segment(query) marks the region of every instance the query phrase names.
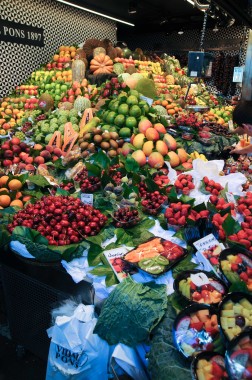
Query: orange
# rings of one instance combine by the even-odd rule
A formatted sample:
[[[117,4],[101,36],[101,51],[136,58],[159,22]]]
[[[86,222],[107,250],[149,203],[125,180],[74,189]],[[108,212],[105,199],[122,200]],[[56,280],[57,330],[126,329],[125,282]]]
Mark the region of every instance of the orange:
[[[10,196],[6,195],[0,195],[0,206],[4,207],[8,207],[10,205],[11,201],[11,200]]]
[[[22,192],[18,191],[16,194],[16,199],[20,199],[22,196]]]
[[[0,177],[0,187],[1,187],[5,185],[9,179],[10,178],[6,175],[2,175],[4,176]]]
[[[11,180],[8,184],[9,189],[12,190],[20,190],[22,188],[22,184],[19,180],[15,179]]]
[[[10,204],[10,206],[13,206],[23,208],[23,202],[21,200],[15,199],[17,200],[13,200]]]
[[[64,51],[65,50],[65,46],[60,46],[59,49],[59,51]]]
[[[59,55],[55,54],[53,57],[53,61],[57,62],[59,58]]]
[[[28,195],[27,195],[23,197],[23,202],[28,202],[32,197]]]
[[[5,110],[6,115],[8,115],[12,114],[12,110],[8,108]]]
[[[74,58],[76,54],[75,50],[74,52],[73,50],[71,53],[71,58]]]
[[[75,52],[76,50],[77,49],[73,46],[70,46],[69,50],[72,52]]]
[[[2,187],[1,189],[0,187],[0,192],[5,192],[9,193],[9,190],[6,188]]]
[[[176,113],[174,109],[168,109],[167,112],[168,114],[173,115]]]
[[[168,105],[168,101],[167,100],[163,100],[161,104],[161,105],[165,107],[166,106]]]

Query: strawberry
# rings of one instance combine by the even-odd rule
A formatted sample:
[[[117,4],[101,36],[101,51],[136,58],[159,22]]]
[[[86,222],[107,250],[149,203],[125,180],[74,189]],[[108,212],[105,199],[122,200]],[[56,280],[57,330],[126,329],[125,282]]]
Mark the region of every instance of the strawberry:
[[[210,260],[209,260],[212,265],[218,265],[219,263],[218,259],[215,257],[211,257]]]
[[[249,209],[245,209],[243,212],[244,215],[247,216],[251,216],[251,211]]]
[[[174,218],[169,218],[168,221],[169,224],[173,225],[177,225],[177,220]]]
[[[251,267],[247,267],[247,274],[250,279],[252,276],[252,268]]]
[[[238,240],[238,238],[236,234],[232,234],[234,235],[229,235],[228,239],[229,237],[229,240],[236,241]]]
[[[183,190],[182,189],[183,194],[187,195],[191,192],[190,191],[189,187],[184,187]]]
[[[190,206],[191,208],[190,204],[182,204],[182,209],[186,209],[189,210]]]
[[[201,210],[203,211],[199,211],[201,212],[199,213],[202,218],[207,218],[209,215],[209,211],[207,210]]]
[[[195,187],[195,186],[192,182],[188,182],[188,186],[190,190],[194,189]]]
[[[220,192],[216,189],[214,189],[210,192],[214,195],[218,195],[219,193]]]
[[[238,264],[232,263],[231,266],[231,270],[235,272],[237,272],[238,268]]]
[[[212,189],[210,188],[212,187],[206,186],[205,190],[206,188],[206,192],[207,191],[210,193]]]
[[[183,189],[183,186],[181,182],[177,179],[174,184],[176,188],[177,188],[181,190]]]
[[[175,213],[174,216],[174,217],[176,220],[181,217],[181,212],[179,211]]]
[[[243,222],[242,221],[241,226],[244,230],[245,228],[249,228],[249,223],[245,222]]]
[[[247,235],[245,231],[241,230],[239,232],[238,230],[237,236],[239,240],[242,239],[247,239]]]
[[[222,184],[217,183],[216,182],[214,186],[215,188],[215,189],[219,191],[223,189],[224,188],[220,185]]]
[[[185,216],[185,218],[188,214],[188,210],[186,209],[182,209],[181,212],[181,216]]]
[[[204,183],[207,184],[209,183],[209,181],[208,177],[205,176],[203,179]]]
[[[244,281],[245,282],[249,281],[248,280],[248,275],[244,272],[243,271],[240,275],[240,279]]]
[[[186,224],[186,220],[185,216],[181,216],[177,221],[178,225],[185,225]]]
[[[240,243],[246,246],[247,250],[249,247],[250,249],[251,243],[249,240],[245,239],[239,239],[239,243]]]
[[[190,288],[193,290],[196,290],[197,288],[197,287],[191,280],[190,284]]]
[[[180,178],[180,180],[181,184],[185,186],[186,186],[188,182],[185,178],[181,180]]]
[[[209,180],[208,185],[212,187],[216,184],[215,183],[213,180]]]
[[[247,209],[246,205],[244,204],[239,204],[238,206],[238,210],[241,214],[245,209]]]
[[[225,240],[226,237],[225,234],[224,230],[220,230],[219,233],[219,237],[221,240]]]
[[[209,199],[211,203],[216,204],[218,201],[218,197],[215,195],[211,195]]]

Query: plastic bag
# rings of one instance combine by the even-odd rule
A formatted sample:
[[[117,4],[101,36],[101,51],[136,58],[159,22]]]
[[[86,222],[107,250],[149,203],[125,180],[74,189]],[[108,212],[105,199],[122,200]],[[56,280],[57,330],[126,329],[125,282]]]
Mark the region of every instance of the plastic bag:
[[[94,306],[87,306],[80,304],[71,316],[59,316],[56,318],[55,325],[47,331],[51,341],[48,358],[46,380],[101,380],[99,379],[108,380],[107,370],[109,357],[109,345],[97,335],[92,333],[97,321],[94,315]]]

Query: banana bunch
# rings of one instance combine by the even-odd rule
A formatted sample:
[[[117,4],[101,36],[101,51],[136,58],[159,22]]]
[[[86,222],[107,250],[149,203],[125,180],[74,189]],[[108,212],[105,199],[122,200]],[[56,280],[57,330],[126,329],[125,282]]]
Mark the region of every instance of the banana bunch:
[[[162,75],[163,73],[159,62],[152,62],[152,71],[155,75],[156,74]]]
[[[198,158],[203,160],[204,161],[208,161],[205,155],[204,154],[200,154],[196,151],[195,151],[191,153],[190,156],[193,160]]]

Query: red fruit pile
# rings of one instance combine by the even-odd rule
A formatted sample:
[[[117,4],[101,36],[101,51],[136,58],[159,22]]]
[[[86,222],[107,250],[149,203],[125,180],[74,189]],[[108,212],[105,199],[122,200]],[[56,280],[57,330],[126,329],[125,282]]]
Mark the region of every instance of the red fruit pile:
[[[74,182],[75,181],[80,183],[80,188],[83,193],[92,193],[100,189],[101,185],[101,181],[99,177],[93,176],[88,176],[88,172],[87,169],[83,168],[74,178]]]
[[[23,226],[31,228],[39,232],[48,239],[49,245],[57,245],[61,246],[79,242],[88,236],[93,236],[97,234],[105,224],[108,218],[98,210],[89,205],[84,204],[80,199],[69,196],[44,196],[34,204],[29,204],[23,209],[14,215],[12,223],[8,225],[8,229],[11,234],[16,226]]]
[[[13,137],[12,139],[3,143],[1,147],[1,154],[3,157],[3,166],[8,167],[14,164],[18,164],[20,168],[20,169],[31,170],[35,170],[34,166],[32,165],[33,161],[33,157],[29,156],[30,148],[26,143],[20,141],[20,139],[16,137]]]
[[[121,168],[120,164],[116,164],[112,166],[109,169],[109,177],[110,175],[112,179],[117,185],[121,184],[121,180],[123,176],[123,174],[117,169]]]
[[[162,205],[166,200],[167,202],[167,196],[160,194],[159,191],[155,191],[151,193],[146,192],[145,198],[141,203],[143,207],[143,211],[148,213],[152,215],[156,215],[159,211]]]
[[[193,179],[191,175],[187,174],[180,174],[177,178],[174,184],[178,193],[181,193],[185,195],[188,195],[192,189],[193,190],[195,187],[195,186],[192,181]]]
[[[223,210],[230,209],[231,211],[231,215],[235,216],[236,215],[235,208],[235,204],[232,202],[226,202],[224,198],[218,198],[218,196],[216,195],[211,195],[209,199],[211,203],[215,205],[217,210],[221,211]]]
[[[131,227],[137,224],[140,220],[137,209],[133,209],[129,207],[122,207],[115,211],[113,215],[113,218],[115,222],[115,226],[118,228],[124,227],[125,228]]]
[[[180,202],[176,203],[171,203],[169,207],[166,210],[164,215],[166,218],[168,223],[172,225],[183,226],[186,224],[186,219],[188,218],[194,221],[196,221],[202,218],[206,218],[210,215],[208,210],[203,210],[199,212],[195,211],[196,210],[191,209],[191,205],[187,204],[183,204]]]
[[[245,245],[246,249],[252,251],[252,229],[250,228],[245,228],[239,231],[238,232],[238,233],[230,235],[228,238],[231,240],[239,243]]]
[[[218,183],[213,180],[209,180],[208,177],[205,176],[203,179],[203,183],[204,181],[206,191],[207,191],[213,195],[217,195],[218,196],[221,190],[222,192],[223,188],[220,183]]]
[[[138,185],[139,192],[139,196],[142,198],[145,198],[147,193],[147,187],[145,183],[144,182],[140,182]]]
[[[124,83],[119,83],[118,78],[112,78],[110,81],[101,86],[100,98],[107,98],[111,96],[116,96],[118,95],[120,90],[126,87],[126,84]]]
[[[238,200],[238,205],[237,209],[239,213],[241,213],[244,217],[244,222],[241,224],[243,228],[252,228],[252,193],[248,191],[245,197],[240,197]]]
[[[156,174],[153,179],[156,184],[161,188],[162,188],[168,185],[170,181],[167,175],[161,174],[163,175]]]
[[[221,216],[221,215],[217,213],[213,215],[212,223],[214,224],[217,229],[219,234],[219,238],[222,240],[225,240],[226,236],[225,232],[222,226],[223,222],[224,222],[228,215],[228,213],[223,216]]]
[[[176,120],[177,124],[181,126],[190,126],[199,127],[203,124],[199,121],[198,120],[196,115],[192,113],[188,115],[184,114],[181,114]]]

